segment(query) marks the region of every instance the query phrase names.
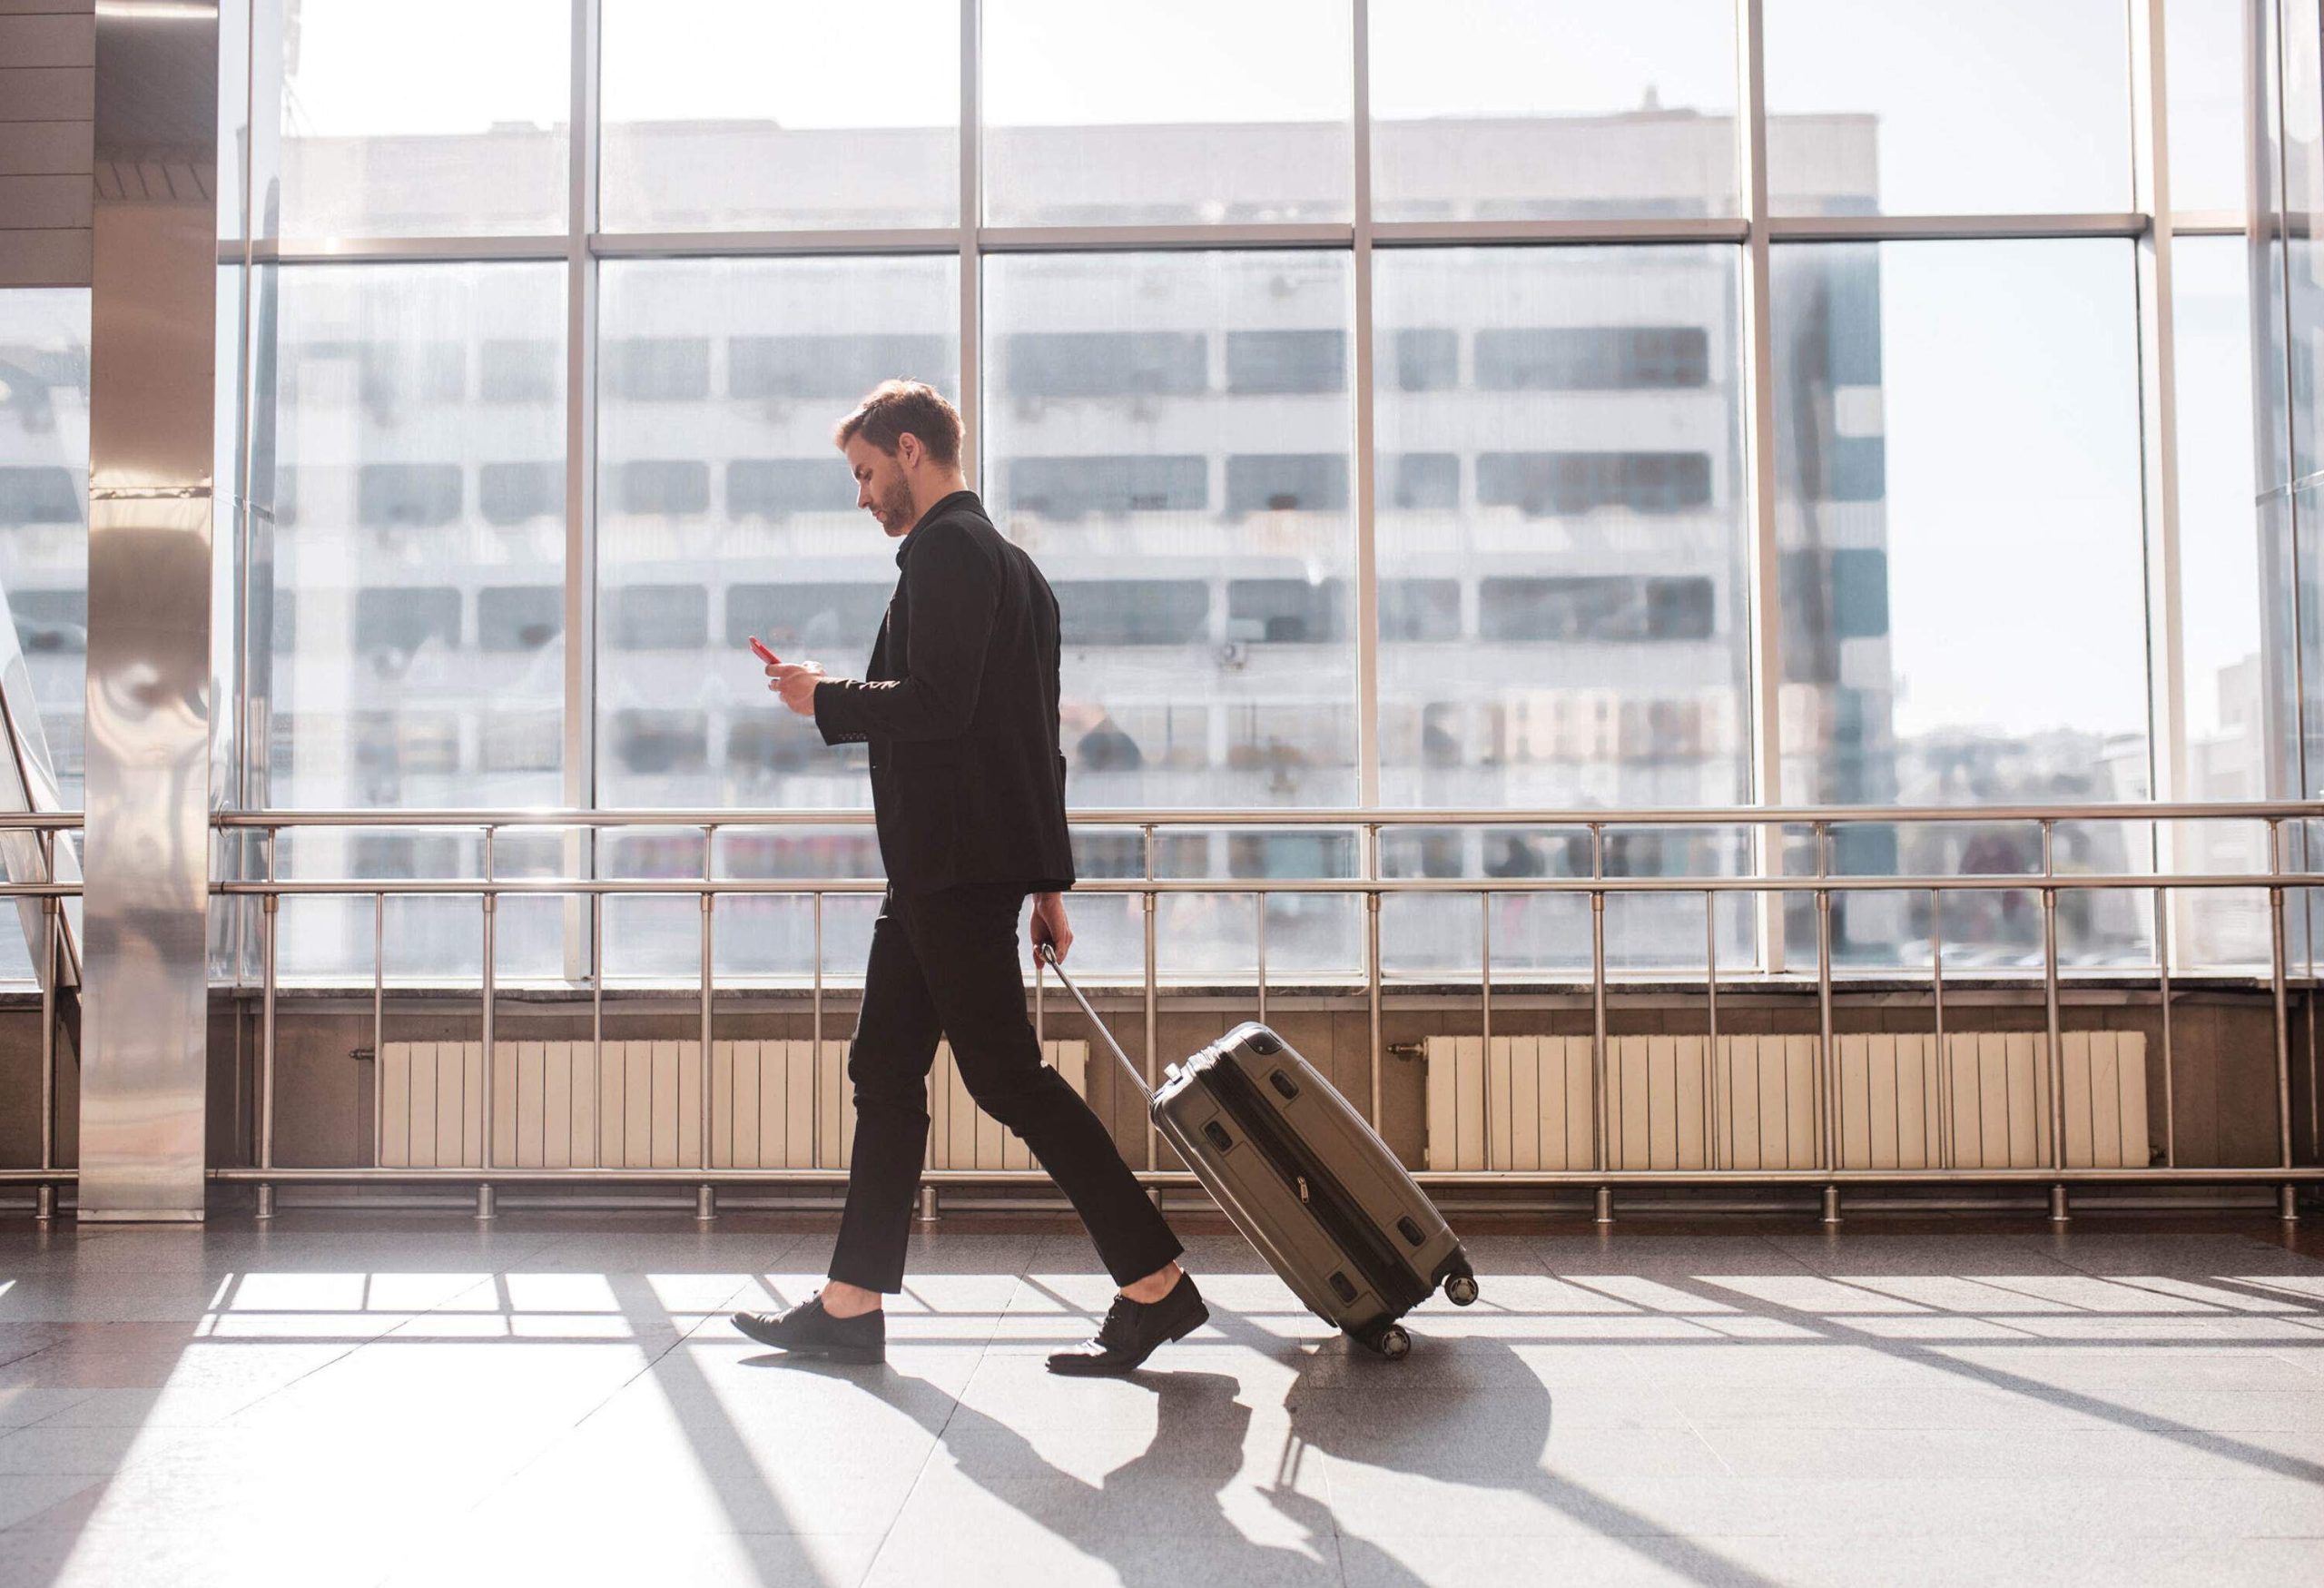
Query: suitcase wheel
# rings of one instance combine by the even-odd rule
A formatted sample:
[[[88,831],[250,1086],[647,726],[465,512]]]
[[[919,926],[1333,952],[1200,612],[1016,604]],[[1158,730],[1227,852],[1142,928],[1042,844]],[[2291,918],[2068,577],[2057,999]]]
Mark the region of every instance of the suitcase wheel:
[[[1401,1325],[1390,1324],[1358,1337],[1360,1342],[1386,1360],[1400,1360],[1409,1355],[1412,1346],[1411,1336]]]
[[[1479,1297],[1479,1287],[1474,1276],[1464,1273],[1455,1273],[1444,1281],[1443,1291],[1448,1300],[1459,1307],[1472,1306]]]

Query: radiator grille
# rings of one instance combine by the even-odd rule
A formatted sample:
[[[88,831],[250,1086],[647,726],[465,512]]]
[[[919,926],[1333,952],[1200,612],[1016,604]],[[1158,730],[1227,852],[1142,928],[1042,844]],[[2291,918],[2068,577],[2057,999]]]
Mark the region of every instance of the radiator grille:
[[[497,1042],[494,1065],[494,1163],[504,1168],[694,1168],[702,1162],[702,1065],[699,1041],[583,1042]],[[711,1068],[711,1167],[714,1169],[846,1168],[850,1162],[855,1110],[844,1071],[849,1042],[829,1039],[819,1045],[806,1041],[714,1041]],[[484,1067],[480,1042],[396,1042],[382,1046],[375,1080],[381,1167],[481,1167]],[[1033,1162],[1020,1141],[975,1108],[947,1045],[940,1045],[930,1079],[930,1169],[1030,1169]],[[1087,1044],[1078,1041],[1046,1042],[1044,1055],[1078,1092],[1086,1084]]]
[[[1941,1067],[1933,1034],[1843,1035],[1836,1039],[1840,1164],[1846,1169],[2038,1168],[2050,1162],[2049,1075],[2041,1032],[1949,1033]],[[1607,1041],[1608,1167],[1619,1169],[1780,1169],[1817,1168],[1821,1130],[1817,1097],[1817,1039],[1805,1035],[1720,1037],[1714,1064],[1706,1037],[1622,1036]],[[1585,1170],[1594,1167],[1590,1038],[1437,1036],[1427,1039],[1427,1167],[1448,1169]],[[2144,1035],[2136,1032],[2067,1031],[2062,1036],[2066,1164],[2070,1167],[2145,1167],[2150,1161]]]

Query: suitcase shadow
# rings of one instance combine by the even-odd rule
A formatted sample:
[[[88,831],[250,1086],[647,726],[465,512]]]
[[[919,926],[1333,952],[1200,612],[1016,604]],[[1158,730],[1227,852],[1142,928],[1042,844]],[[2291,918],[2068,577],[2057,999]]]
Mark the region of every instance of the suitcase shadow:
[[[1399,1383],[1403,1366],[1374,1363],[1362,1348],[1339,1339],[1307,1356],[1285,1401],[1291,1418],[1276,1487],[1267,1496],[1286,1516],[1311,1532],[1336,1532],[1348,1580],[1403,1586],[1425,1581],[1383,1545],[1345,1528],[1348,1517],[1283,1482],[1314,1451],[1335,1462],[1415,1477],[1485,1496],[1488,1514],[1501,1496],[1517,1497],[1581,1525],[1578,1532],[1610,1537],[1680,1577],[1738,1588],[1777,1588],[1776,1583],[1718,1552],[1666,1531],[1659,1521],[1558,1472],[1550,1450],[1554,1403],[1538,1374],[1502,1340],[1473,1337],[1417,1345],[1412,1364],[1424,1369]],[[1399,1534],[1395,1518],[1365,1516],[1385,1537]]]

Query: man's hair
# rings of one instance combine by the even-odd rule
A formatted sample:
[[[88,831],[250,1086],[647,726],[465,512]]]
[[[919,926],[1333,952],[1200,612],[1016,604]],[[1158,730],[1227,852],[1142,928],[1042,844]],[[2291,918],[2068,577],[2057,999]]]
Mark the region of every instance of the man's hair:
[[[890,458],[896,454],[900,438],[907,433],[916,436],[931,461],[943,468],[958,464],[964,426],[957,410],[940,393],[924,382],[898,379],[881,382],[837,427],[833,440],[842,449],[858,436]]]

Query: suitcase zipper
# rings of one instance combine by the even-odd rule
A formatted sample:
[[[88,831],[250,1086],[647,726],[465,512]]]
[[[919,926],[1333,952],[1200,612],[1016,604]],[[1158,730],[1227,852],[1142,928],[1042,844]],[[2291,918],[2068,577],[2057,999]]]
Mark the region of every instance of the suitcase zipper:
[[[1281,1122],[1251,1081],[1222,1054],[1207,1067],[1219,1104],[1261,1145],[1263,1153],[1284,1174],[1303,1205],[1306,1206],[1394,1316],[1424,1300],[1429,1291],[1413,1271],[1374,1230],[1369,1219],[1336,1179]]]

